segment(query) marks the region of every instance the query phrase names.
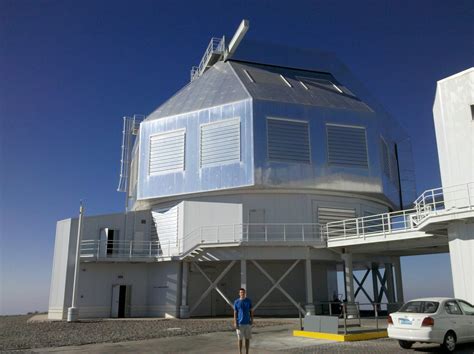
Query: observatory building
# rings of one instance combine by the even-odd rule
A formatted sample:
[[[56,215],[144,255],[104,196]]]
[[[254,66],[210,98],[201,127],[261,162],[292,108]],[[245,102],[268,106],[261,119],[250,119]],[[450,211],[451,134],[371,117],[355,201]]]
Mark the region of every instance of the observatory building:
[[[289,315],[324,312],[326,303],[339,295],[351,303],[364,293],[371,302],[403,302],[403,290],[399,256],[449,251],[446,226],[418,228],[429,213],[426,198],[409,212],[416,197],[410,141],[407,134],[332,54],[255,42],[243,39],[249,24],[244,20],[232,39],[212,38],[199,66],[192,69],[190,82],[148,116],[124,117],[121,178],[118,191],[126,193],[126,210],[121,214],[90,216],[59,221],[57,225],[49,309],[49,319],[65,319],[70,307],[78,309],[79,317],[212,316],[232,314],[232,302],[241,286],[247,289],[257,315]],[[344,289],[338,288],[337,273],[344,273]],[[366,271],[362,281],[354,277],[353,270]],[[370,273],[371,290],[366,292],[364,284]],[[76,261],[76,244],[81,250]]]

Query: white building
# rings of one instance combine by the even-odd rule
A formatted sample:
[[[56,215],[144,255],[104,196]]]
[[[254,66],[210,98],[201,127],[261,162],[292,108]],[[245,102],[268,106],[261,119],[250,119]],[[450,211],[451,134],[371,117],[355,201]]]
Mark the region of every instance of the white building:
[[[127,193],[126,213],[85,217],[83,221],[80,263],[78,270],[77,305],[80,317],[207,316],[230,314],[232,301],[240,287],[246,287],[258,314],[271,315],[323,312],[329,308],[323,304],[341,292],[348,301],[356,300],[370,272],[373,288],[368,296],[372,302],[388,301],[392,303],[404,301],[399,256],[449,251],[446,227],[426,228],[427,206],[418,202],[416,212],[398,211],[415,200],[414,177],[408,135],[361,86],[333,55],[241,40],[249,24],[244,21],[228,45],[221,39],[212,39],[200,66],[192,70],[192,81],[140,122],[134,118],[125,118],[122,171],[119,189]],[[65,319],[72,300],[78,219],[58,221],[56,236],[49,310],[51,319]],[[353,269],[367,270],[361,285],[354,289]],[[345,289],[337,289],[337,271],[345,271]]]

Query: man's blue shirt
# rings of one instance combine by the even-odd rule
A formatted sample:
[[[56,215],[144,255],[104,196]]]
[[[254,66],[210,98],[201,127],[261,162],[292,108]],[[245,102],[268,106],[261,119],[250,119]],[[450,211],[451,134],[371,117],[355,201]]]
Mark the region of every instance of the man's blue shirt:
[[[247,325],[251,324],[250,309],[251,311],[252,305],[251,300],[245,297],[242,301],[240,298],[234,301],[234,309],[237,313],[237,324],[240,325]]]

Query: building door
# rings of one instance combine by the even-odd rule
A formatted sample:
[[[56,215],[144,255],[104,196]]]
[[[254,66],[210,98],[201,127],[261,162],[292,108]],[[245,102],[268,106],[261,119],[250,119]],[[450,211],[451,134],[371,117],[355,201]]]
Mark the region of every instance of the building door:
[[[119,251],[117,246],[119,241],[119,230],[109,228],[105,228],[100,230],[100,245],[99,245],[101,252],[100,252],[102,257],[112,256]]]
[[[130,286],[124,285],[112,285],[112,300],[111,317],[116,318],[120,318],[129,317],[130,301]]]

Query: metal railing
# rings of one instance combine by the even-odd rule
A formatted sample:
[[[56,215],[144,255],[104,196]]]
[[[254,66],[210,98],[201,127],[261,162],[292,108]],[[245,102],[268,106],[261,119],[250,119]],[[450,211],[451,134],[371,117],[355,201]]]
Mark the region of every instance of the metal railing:
[[[115,241],[105,240],[83,240],[81,243],[81,257],[85,258],[89,257],[106,259],[117,258],[148,258],[167,257],[175,255],[178,256],[178,244],[174,242],[143,241],[127,240]]]
[[[430,216],[435,215],[455,209],[474,209],[474,182],[443,188],[437,188],[424,191],[415,201],[414,203],[417,214],[417,223],[421,223],[425,219]]]
[[[474,210],[474,183],[446,188],[438,188],[426,191],[416,199],[414,209],[405,210],[331,222],[325,225],[314,223],[255,223],[203,226],[194,230],[181,239],[171,242],[147,241],[128,241],[84,240],[81,244],[81,257],[110,258],[116,257],[141,258],[152,258],[182,256],[202,245],[234,243],[289,243],[294,242],[323,244],[328,240],[355,239],[359,238],[364,240],[374,236],[389,236],[405,232],[418,230],[419,226],[427,217],[455,210]]]
[[[332,316],[337,316],[342,322],[344,334],[348,334],[348,327],[353,326],[348,322],[352,320],[357,320],[357,325],[367,327],[374,326],[376,331],[386,328],[379,323],[382,318],[384,321],[389,314],[397,311],[404,304],[397,302],[370,302],[366,303],[354,302],[329,301],[327,302],[320,302],[314,303],[317,314]],[[374,322],[366,324],[367,320],[373,320]]]
[[[410,231],[416,229],[416,225],[414,219],[416,216],[416,209],[408,209],[406,210],[367,216],[360,218],[346,219],[346,220],[331,222],[325,225],[324,230],[327,240],[339,238],[361,238],[365,240],[368,237],[376,235],[384,235]]]
[[[214,54],[223,54],[225,49],[225,42],[224,37],[220,38],[212,37],[210,42],[198,66],[193,66],[191,70],[191,81],[192,81],[202,75],[206,68],[210,57]]]
[[[410,209],[374,215],[358,218],[349,219],[327,223],[323,228],[327,240],[360,238],[364,240],[369,237],[378,236],[387,236],[401,232],[414,231],[418,230],[419,224],[425,220],[428,216],[438,215],[456,210],[474,210],[474,182],[462,185],[428,190],[422,193],[414,202],[414,209]]]
[[[312,223],[292,224],[239,224],[204,226],[197,228],[182,239],[170,242],[122,240],[118,241],[98,240],[82,240],[81,245],[81,258],[93,257],[98,259],[111,258],[155,258],[180,256],[202,245],[237,243],[245,242],[250,243],[288,243],[292,242],[311,243],[319,243],[324,244],[324,239],[322,238],[321,225]]]
[[[262,243],[270,242],[274,243],[283,242],[287,243],[291,242],[324,243],[323,233],[321,231],[321,225],[316,223],[247,223],[245,224],[217,225],[209,226],[203,226],[195,230],[186,236],[182,241],[180,249],[181,253],[185,253],[199,245],[208,244],[217,244],[239,242],[255,243],[264,242]]]

